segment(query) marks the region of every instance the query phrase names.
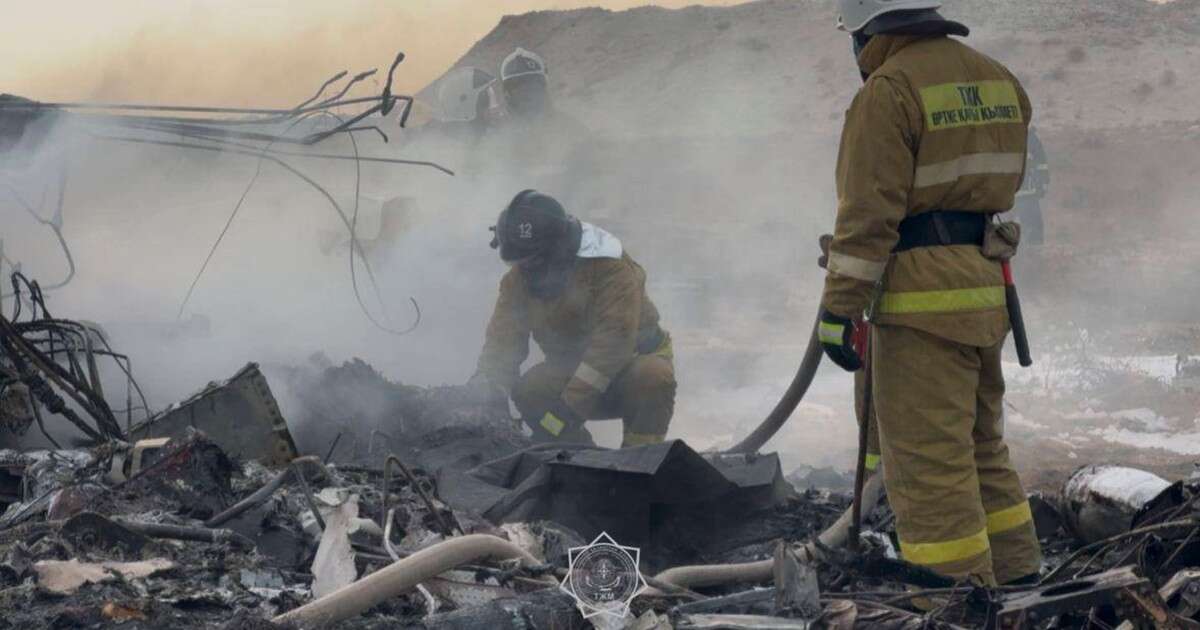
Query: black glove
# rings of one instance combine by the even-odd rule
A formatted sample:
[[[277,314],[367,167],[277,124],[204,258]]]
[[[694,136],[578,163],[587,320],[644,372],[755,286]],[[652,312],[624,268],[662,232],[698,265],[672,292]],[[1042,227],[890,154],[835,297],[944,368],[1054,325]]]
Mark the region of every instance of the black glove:
[[[521,419],[533,430],[533,437],[536,442],[563,441],[572,441],[582,428],[585,422],[564,402],[560,401],[540,415],[526,416]]]
[[[854,339],[857,329],[865,324],[860,321],[856,322],[850,319],[838,316],[822,308],[818,330],[818,337],[826,355],[846,371],[853,372],[857,371],[863,367],[862,361],[855,347]]]
[[[818,266],[822,269],[827,269],[830,253],[830,249],[833,239],[833,235],[827,234],[819,236],[819,247],[822,254],[818,259]]]

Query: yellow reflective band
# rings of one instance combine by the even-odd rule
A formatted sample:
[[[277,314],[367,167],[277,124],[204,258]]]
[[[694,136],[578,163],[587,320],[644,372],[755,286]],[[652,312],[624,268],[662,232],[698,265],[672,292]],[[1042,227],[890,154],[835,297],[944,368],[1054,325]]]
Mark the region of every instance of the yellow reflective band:
[[[625,433],[622,442],[622,448],[626,448],[661,443],[665,440],[665,434],[653,434]]]
[[[819,326],[819,339],[821,343],[836,345],[842,345],[844,338],[845,325],[839,324],[822,322]]]
[[[575,378],[597,391],[602,393],[607,390],[611,382],[611,380],[599,371],[586,363],[580,363],[574,375]]]
[[[881,456],[877,454],[872,454],[868,453],[864,458],[864,464],[867,471],[876,471],[881,460]]]
[[[664,335],[665,339],[660,345],[652,354],[668,360],[673,360],[674,356],[673,351],[673,341],[669,335]]]
[[[1023,501],[1016,505],[987,515],[987,530],[990,535],[999,534],[1016,528],[1032,521],[1032,513],[1028,501]]]
[[[1001,286],[966,289],[936,291],[885,293],[880,297],[879,312],[885,314],[903,314],[949,312],[986,309],[1006,306],[1005,288]]]
[[[565,422],[550,413],[546,413],[540,421],[540,425],[552,435],[556,437],[560,435],[566,426]]]
[[[878,281],[883,275],[886,269],[887,261],[878,262],[859,258],[837,252],[830,252],[827,267],[829,272],[854,279],[873,283]]]
[[[980,126],[1005,123],[1023,123],[1023,116],[1015,85],[1007,79],[964,83],[948,83],[922,88],[920,93],[925,113],[926,128],[929,132],[970,126]]]
[[[907,543],[901,540],[901,551],[905,560],[922,565],[938,565],[972,558],[989,550],[990,546],[986,528],[970,536],[954,540],[934,543]]]
[[[1025,155],[1021,153],[976,153],[964,155],[952,160],[918,167],[916,171],[913,186],[917,188],[921,188],[951,183],[964,176],[987,174],[1012,175],[1021,175],[1025,165]]]

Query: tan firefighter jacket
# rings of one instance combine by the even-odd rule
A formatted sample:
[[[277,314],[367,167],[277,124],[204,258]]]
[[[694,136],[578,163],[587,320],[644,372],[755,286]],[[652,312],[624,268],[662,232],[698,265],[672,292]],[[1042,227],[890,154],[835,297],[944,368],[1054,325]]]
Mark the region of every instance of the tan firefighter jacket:
[[[1033,111],[1027,95],[1015,77],[1002,65],[950,37],[874,36],[859,56],[859,66],[869,77],[847,112],[836,170],[838,205],[835,235],[829,260],[823,304],[833,314],[858,318],[876,298],[873,322],[916,328],[966,345],[989,346],[1001,342],[1008,329],[1001,264],[983,257],[978,246],[964,245],[918,248],[893,255],[900,223],[905,217],[937,209],[993,213],[1011,210],[1025,170],[1027,128]],[[883,292],[876,296],[875,286],[882,279]]]
[[[498,300],[488,326],[477,372],[510,392],[518,379],[520,366],[528,356],[530,336],[537,342],[549,362],[573,368],[573,374],[562,395],[564,402],[583,418],[594,417],[598,410],[601,398],[611,382],[638,354],[669,353],[669,338],[659,326],[659,312],[646,293],[644,270],[624,252],[619,241],[599,228],[584,223],[583,243],[573,273],[563,294],[553,300],[542,300],[531,297],[519,269],[513,268],[502,278]]]

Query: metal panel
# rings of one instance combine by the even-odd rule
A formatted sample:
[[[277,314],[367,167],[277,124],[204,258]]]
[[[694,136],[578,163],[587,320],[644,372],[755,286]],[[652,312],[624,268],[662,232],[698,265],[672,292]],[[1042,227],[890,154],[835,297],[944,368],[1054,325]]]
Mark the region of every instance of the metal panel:
[[[131,438],[136,440],[154,437],[183,437],[190,426],[201,431],[230,456],[246,460],[253,459],[270,466],[284,465],[299,455],[295,444],[268,384],[257,363],[250,363],[226,382],[212,384],[183,402],[134,427],[131,431]]]

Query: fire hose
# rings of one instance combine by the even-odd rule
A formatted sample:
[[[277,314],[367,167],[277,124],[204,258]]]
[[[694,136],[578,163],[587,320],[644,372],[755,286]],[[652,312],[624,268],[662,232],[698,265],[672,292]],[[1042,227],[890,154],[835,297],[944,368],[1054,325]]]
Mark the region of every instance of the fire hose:
[[[804,356],[793,380],[776,406],[757,428],[743,440],[726,451],[728,453],[755,453],[771,439],[788,420],[806,394],[814,379],[823,356],[823,351],[817,335],[818,318],[814,325]],[[1005,281],[1006,303],[1020,364],[1023,368],[1031,366],[1032,362],[1028,338],[1014,281],[1010,262],[1006,260],[1001,264]],[[824,254],[819,263],[823,269],[828,256],[828,247],[833,237],[825,236],[821,237],[821,247]]]
[[[690,589],[734,583],[770,581],[775,560],[768,559],[755,562],[720,565],[697,565],[671,568],[656,575],[655,580],[680,587]],[[798,560],[806,563],[821,558],[821,549],[842,547],[848,542],[853,524],[853,511],[848,509],[831,525],[818,536],[817,541],[794,546]],[[871,510],[881,498],[883,488],[882,475],[877,473],[867,479],[863,488],[862,505],[864,510]],[[654,590],[646,593],[653,594]]]
[[[806,394],[814,379],[824,354],[817,333],[818,319],[814,324],[805,353],[795,376],[779,402],[759,426],[748,436],[740,442],[726,451],[728,453],[755,453],[771,439],[788,420]]]
[[[419,551],[357,581],[301,607],[275,617],[271,623],[307,629],[329,626],[362,613],[379,603],[415,588],[418,584],[454,568],[486,559],[508,560],[517,559],[526,567],[539,566],[540,562],[526,551],[511,543],[495,536],[474,534],[447,540]]]

